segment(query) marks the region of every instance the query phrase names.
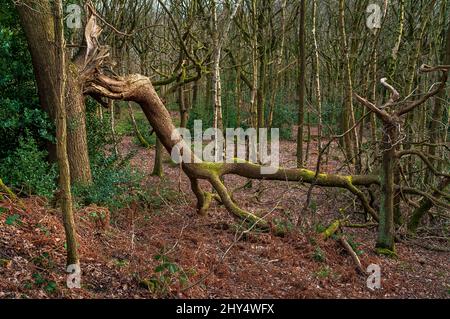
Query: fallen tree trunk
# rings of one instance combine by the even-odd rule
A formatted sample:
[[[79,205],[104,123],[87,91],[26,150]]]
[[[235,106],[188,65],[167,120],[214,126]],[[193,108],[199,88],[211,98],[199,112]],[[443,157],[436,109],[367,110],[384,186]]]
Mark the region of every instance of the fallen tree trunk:
[[[362,186],[368,187],[373,184],[381,184],[377,175],[350,175],[318,174],[312,170],[302,169],[277,168],[272,174],[262,174],[263,166],[251,163],[241,159],[236,159],[231,163],[220,163],[204,162],[195,155],[187,145],[173,123],[170,114],[156,92],[149,78],[138,74],[130,75],[123,77],[108,75],[104,71],[107,67],[108,48],[97,44],[101,29],[95,23],[95,17],[92,13],[88,24],[92,30],[86,30],[89,37],[86,42],[99,46],[92,50],[88,50],[83,71],[81,75],[84,81],[84,94],[90,95],[100,102],[105,98],[117,100],[132,101],[140,105],[145,115],[160,141],[170,155],[176,146],[183,159],[181,167],[190,180],[192,189],[197,198],[197,207],[200,213],[205,214],[213,198],[218,197],[201,189],[198,180],[207,180],[216,191],[221,202],[227,210],[236,216],[256,225],[260,228],[267,230],[273,228],[266,220],[252,213],[241,209],[233,200],[223,181],[223,177],[230,174],[256,179],[303,182],[325,187],[335,187],[346,189],[357,196],[365,210],[377,221],[379,220],[377,214],[370,204],[365,194],[357,187]]]
[[[199,211],[205,214],[211,201],[211,195],[201,190],[197,180],[201,179],[208,180],[216,191],[227,210],[239,217],[258,224],[262,228],[269,228],[268,223],[259,217],[238,207],[231,198],[230,193],[222,181],[222,177],[226,175],[236,175],[253,179],[258,179],[301,182],[308,183],[315,182],[316,186],[331,187],[337,187],[349,190],[360,199],[365,209],[378,221],[378,217],[374,209],[370,207],[369,202],[363,192],[356,187],[361,186],[368,186],[379,183],[378,177],[374,175],[349,175],[319,174],[317,177],[315,172],[307,169],[285,168],[279,168],[274,174],[261,174],[262,166],[239,159],[235,159],[233,163],[220,163],[204,162],[193,154],[188,147],[184,147],[182,152],[189,152],[181,155],[185,158],[191,158],[190,163],[182,162],[182,169],[190,179],[193,191],[197,198]],[[139,75],[130,75],[126,77],[110,77],[96,72],[85,88],[85,93],[108,98],[135,102],[140,105],[143,111],[165,149],[171,154],[173,149],[178,145],[182,145],[184,141],[176,129],[169,113],[155,91],[149,78]]]

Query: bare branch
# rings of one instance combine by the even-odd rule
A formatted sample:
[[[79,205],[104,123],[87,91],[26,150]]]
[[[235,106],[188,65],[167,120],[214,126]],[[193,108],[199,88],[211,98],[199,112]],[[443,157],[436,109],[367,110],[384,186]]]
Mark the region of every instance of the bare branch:
[[[400,96],[399,92],[391,85],[388,83],[387,82],[387,78],[382,78],[380,81],[382,85],[388,89],[391,93],[391,96],[387,103],[385,104],[381,107],[382,109],[386,107],[392,106],[393,104],[399,100]]]
[[[409,149],[411,150],[404,150],[396,153],[396,157],[400,158],[407,155],[415,155],[422,159],[422,160],[426,165],[432,172],[434,175],[439,176],[450,178],[450,174],[443,173],[438,171],[437,170],[432,164],[425,154],[418,150]]]
[[[448,78],[448,73],[450,66],[446,65],[441,65],[434,67],[429,66],[424,64],[420,67],[419,72],[422,73],[428,73],[438,71],[442,72],[441,80],[438,87],[433,90],[431,90],[434,85],[431,87],[428,93],[418,100],[409,104],[396,113],[399,116],[403,115],[411,111],[417,107],[425,103],[429,99],[437,94],[443,89],[444,89]]]
[[[354,92],[354,97],[363,105],[365,106],[373,112],[384,122],[391,123],[393,122],[393,118],[390,114],[383,110],[377,107],[376,105],[364,98],[355,93]]]

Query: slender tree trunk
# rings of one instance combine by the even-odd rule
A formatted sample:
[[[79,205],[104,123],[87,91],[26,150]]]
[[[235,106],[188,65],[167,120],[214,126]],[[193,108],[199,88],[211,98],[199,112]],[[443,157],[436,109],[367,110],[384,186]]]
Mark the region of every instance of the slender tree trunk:
[[[241,73],[241,69],[239,65],[238,64],[236,72],[235,85],[235,90],[236,90],[235,94],[236,114],[236,127],[240,127],[241,125],[241,118],[242,98],[242,92],[240,75]],[[239,56],[237,62],[240,63],[239,60],[240,62]]]
[[[154,164],[153,168],[152,175],[162,177],[164,173],[163,171],[163,167],[162,158],[163,147],[159,138],[156,139],[155,152],[155,157]]]
[[[344,55],[344,87],[345,91],[344,104],[344,110],[342,118],[342,130],[345,132],[354,126],[355,122],[352,97],[353,95],[353,89],[349,51],[347,41],[347,37],[345,29],[345,13],[344,0],[339,0],[339,20],[341,39],[342,47]],[[356,130],[354,127],[349,133],[344,136],[344,146],[347,153],[347,156],[354,164],[355,160],[354,156],[357,156],[359,147],[358,146],[358,140]]]
[[[56,120],[56,138],[57,142],[56,149],[58,161],[61,205],[66,236],[67,254],[67,265],[79,264],[77,249],[76,233],[73,212],[72,196],[71,192],[69,163],[67,151],[67,140],[66,111],[64,93],[65,95],[65,80],[66,76],[64,35],[63,12],[62,0],[56,0],[54,4],[55,8],[55,22],[54,26],[55,42],[55,64],[56,76],[53,82],[54,88],[46,93],[54,97],[54,104]]]
[[[274,72],[273,85],[270,102],[269,109],[269,113],[266,126],[271,129],[272,125],[274,112],[277,94],[279,89],[282,75],[281,71],[284,53],[285,41],[286,17],[285,9],[286,7],[286,0],[281,1],[281,40],[280,49],[278,50],[276,67],[274,68]]]
[[[250,105],[251,113],[251,118],[252,126],[256,128],[258,123],[257,93],[258,87],[258,42],[257,31],[258,27],[257,20],[257,0],[251,0],[252,10],[251,18],[252,22],[252,37],[251,41],[252,63],[252,85]]]
[[[431,119],[430,128],[430,142],[433,144],[438,144],[443,142],[446,129],[444,113],[444,101],[446,101],[446,91],[442,89],[439,93],[434,101],[434,106]],[[444,48],[442,52],[442,65],[450,65],[450,25],[446,32],[445,43]],[[428,152],[431,156],[430,157],[430,162],[434,163],[433,157],[437,154],[437,149],[435,145],[430,145],[428,148]],[[433,181],[433,177],[431,173],[427,172],[426,182]],[[442,165],[442,161],[437,164]],[[448,102],[447,107],[448,109]]]
[[[266,57],[266,53],[265,42],[261,34],[260,38],[262,39],[258,40],[259,46],[258,52],[259,58],[259,86],[257,90],[257,128],[264,128],[265,119],[265,104],[266,82],[266,63],[267,65]],[[258,29],[259,29],[259,34],[263,32],[261,25]]]
[[[300,16],[300,23],[298,35],[298,46],[299,50],[298,59],[298,81],[299,99],[298,118],[297,125],[298,123],[297,142],[297,167],[299,168],[303,167],[303,146],[304,116],[305,90],[305,81],[306,75],[305,64],[306,66],[305,59],[305,10],[306,12],[305,0],[301,0],[299,12]]]
[[[111,126],[111,132],[114,146],[113,144],[113,147],[116,158],[119,154],[117,146],[117,140],[115,128],[115,105],[114,101],[110,99],[108,102],[109,106],[108,106],[110,110],[111,114],[110,124]]]
[[[128,102],[128,110],[129,114],[136,136],[138,139],[141,145],[146,148],[150,148],[150,144],[149,143],[144,137],[140,131],[135,118],[133,109],[131,103],[132,102]]]
[[[313,21],[312,29],[314,48],[314,57],[313,61],[315,73],[316,102],[317,106],[316,108],[317,112],[318,124],[318,137],[317,135],[318,143],[318,154],[320,154],[322,147],[321,143],[322,135],[322,100],[321,93],[320,74],[320,70],[319,51],[316,33],[316,28],[317,4],[316,0],[313,0],[313,11],[312,15]]]
[[[185,89],[184,85],[181,85],[178,89],[178,99],[180,115],[180,127],[184,128],[187,126],[188,116],[189,114],[185,96]]]
[[[400,0],[399,3],[400,7],[399,16],[399,25],[397,31],[397,39],[394,47],[391,54],[390,66],[390,70],[389,74],[391,78],[393,78],[395,74],[397,66],[397,62],[398,54],[402,41],[404,30],[405,8],[405,0]]]
[[[409,76],[407,81],[405,90],[405,94],[408,94],[413,91],[413,87],[415,82],[417,73],[416,70],[419,63],[420,56],[422,51],[422,45],[424,34],[425,36],[426,27],[428,24],[430,15],[429,10],[425,10],[425,12],[421,15],[420,30],[418,37],[413,37],[416,39],[414,49],[412,53],[412,58],[409,72]],[[409,112],[406,116],[405,122],[406,140],[403,144],[403,149],[411,149],[412,145],[411,143],[414,141],[414,122],[415,114],[417,110],[412,111],[414,112]],[[411,157],[407,159],[406,165],[409,176],[412,180],[413,176],[413,166],[415,159]]]
[[[193,85],[192,102],[192,108],[196,108],[198,105],[198,94],[199,84],[199,80],[196,80]]]

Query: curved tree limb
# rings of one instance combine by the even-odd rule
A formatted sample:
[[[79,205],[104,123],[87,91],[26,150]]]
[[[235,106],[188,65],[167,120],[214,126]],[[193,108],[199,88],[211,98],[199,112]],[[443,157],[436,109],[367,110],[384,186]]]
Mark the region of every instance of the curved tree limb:
[[[435,168],[427,157],[426,154],[418,150],[408,149],[397,152],[396,155],[399,159],[400,158],[404,156],[411,155],[415,155],[419,157],[426,165],[432,172],[434,175],[439,176],[450,178],[450,174],[440,172]]]
[[[197,180],[203,179],[208,181],[217,192],[220,199],[229,212],[241,218],[246,219],[264,229],[270,229],[268,222],[252,213],[239,208],[232,199],[228,190],[221,179],[225,175],[232,174],[253,179],[293,181],[308,183],[314,183],[318,186],[329,187],[338,187],[349,190],[361,200],[364,208],[378,221],[376,213],[370,206],[369,202],[357,186],[369,186],[373,184],[380,184],[378,177],[371,175],[347,175],[325,174],[303,169],[278,168],[274,174],[261,174],[262,166],[239,159],[235,159],[233,163],[212,163],[204,162],[196,157],[189,148],[183,148],[183,152],[188,152],[182,157],[192,159],[189,163],[183,162],[181,166],[183,170],[190,179],[192,189],[197,198],[199,212],[205,214],[213,196],[201,190]],[[185,143],[173,124],[171,117],[155,90],[149,78],[138,74],[121,77],[113,75],[107,75],[102,67],[102,62],[107,55],[104,50],[90,50],[89,61],[97,61],[87,65],[83,73],[85,79],[84,94],[120,100],[133,101],[140,105],[150,124],[153,128],[162,144],[170,154],[174,148]]]
[[[420,67],[419,72],[424,73],[428,73],[432,72],[441,71],[442,73],[440,81],[439,86],[432,91],[430,87],[430,91],[417,101],[410,103],[396,113],[398,117],[399,116],[403,115],[411,111],[415,108],[423,104],[429,99],[437,94],[443,89],[445,88],[448,77],[448,73],[450,66],[448,65],[442,65],[434,67],[429,66],[424,64]]]

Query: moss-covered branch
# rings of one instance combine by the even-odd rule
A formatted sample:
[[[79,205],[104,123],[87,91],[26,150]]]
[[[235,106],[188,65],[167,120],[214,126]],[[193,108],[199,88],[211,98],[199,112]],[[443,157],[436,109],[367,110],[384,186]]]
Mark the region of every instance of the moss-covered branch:
[[[424,197],[420,202],[419,207],[414,210],[411,216],[407,226],[410,233],[415,233],[419,225],[421,220],[426,213],[434,206],[432,199],[428,198],[429,197]],[[442,191],[445,191],[448,187],[450,183],[450,178],[446,178],[442,180],[438,186],[438,189],[433,193],[433,197],[437,198],[440,197]]]

